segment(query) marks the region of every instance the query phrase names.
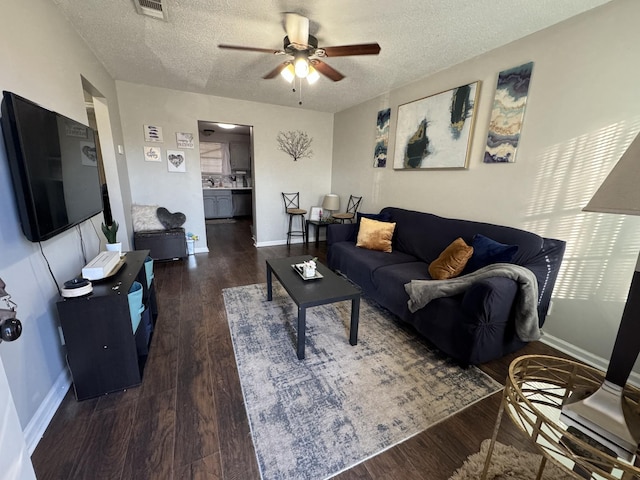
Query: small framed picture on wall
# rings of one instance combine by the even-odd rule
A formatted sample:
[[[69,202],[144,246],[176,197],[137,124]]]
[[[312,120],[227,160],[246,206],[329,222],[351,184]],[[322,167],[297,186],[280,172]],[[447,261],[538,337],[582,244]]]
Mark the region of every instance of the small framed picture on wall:
[[[186,168],[185,155],[183,151],[171,150],[167,150],[167,156],[168,172],[177,172],[182,173],[186,172]]]

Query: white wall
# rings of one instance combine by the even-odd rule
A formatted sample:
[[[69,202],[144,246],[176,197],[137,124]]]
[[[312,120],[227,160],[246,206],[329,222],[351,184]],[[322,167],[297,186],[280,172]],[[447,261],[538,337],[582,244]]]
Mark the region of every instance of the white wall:
[[[183,150],[186,156],[186,173],[168,173],[166,151],[176,149],[176,132],[198,133],[198,120],[220,122],[253,126],[254,166],[253,176],[255,209],[254,222],[258,246],[284,243],[287,223],[281,196],[282,191],[300,191],[302,208],[319,204],[324,194],[330,192],[331,164],[333,145],[333,118],[331,114],[158,88],[118,81],[117,87],[133,202],[140,204],[157,204],[171,211],[182,211],[186,216],[185,229],[205,239],[205,229],[199,160],[199,148]],[[303,130],[313,138],[313,157],[295,161],[278,149],[276,138],[278,131]],[[144,142],[143,127],[146,123],[163,127],[164,143],[156,145],[162,148],[162,163],[146,162],[143,157],[143,145],[152,145]]]
[[[59,334],[55,303],[59,298],[56,288],[38,244],[28,242],[21,231],[3,142],[0,138],[0,276],[7,284],[6,288],[18,306],[18,318],[23,322],[23,335],[16,342],[0,344],[0,356],[5,367],[11,391],[29,448],[34,448],[42,428],[46,426],[68,384],[68,376]],[[75,34],[53,3],[47,0],[0,0],[0,9],[4,20],[0,33],[0,90],[12,91],[45,107],[87,124],[81,77],[82,75],[106,97],[112,115],[111,119],[114,138],[122,142],[115,93],[115,84],[81,39]],[[77,276],[84,264],[78,234],[74,228],[41,244],[58,284]],[[81,226],[88,258],[97,255],[102,235],[97,235],[89,221]],[[102,218],[100,214],[94,218],[98,227]]]
[[[640,129],[640,90],[637,86],[640,69],[638,61],[640,2],[633,0],[618,0],[587,13],[340,113],[335,116],[332,187],[344,200],[351,193],[364,195],[363,211],[376,211],[388,205],[430,212],[450,217],[474,219],[518,227],[569,242],[562,269],[555,291],[553,311],[545,326],[546,338],[561,341],[564,348],[595,363],[606,362],[610,355],[640,245],[640,222],[638,218],[580,212],[591,196]],[[482,81],[468,171],[394,171],[392,166],[398,105],[441,92],[477,80]],[[482,164],[497,76],[500,71],[530,61],[535,62],[521,139],[515,164]],[[384,169],[372,169],[376,113],[386,107],[392,108],[388,167]]]

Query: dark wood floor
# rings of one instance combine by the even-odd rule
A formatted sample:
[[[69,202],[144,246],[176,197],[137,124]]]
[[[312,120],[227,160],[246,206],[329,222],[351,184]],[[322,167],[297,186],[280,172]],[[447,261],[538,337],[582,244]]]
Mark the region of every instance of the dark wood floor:
[[[309,253],[325,261],[326,244],[305,246],[254,248],[248,220],[232,224],[209,225],[207,229],[210,253],[191,256],[189,260],[155,264],[155,279],[160,312],[142,386],[123,392],[77,403],[70,390],[32,456],[37,479],[137,479],[173,480],[182,479],[251,480],[260,478],[245,410],[221,293],[222,288],[265,282],[265,258]],[[491,436],[501,397],[498,393],[477,403],[393,448],[337,476],[339,480],[421,479],[446,480],[468,455],[477,451],[482,440]],[[510,361],[523,353],[560,354],[536,341],[517,354],[482,366],[482,370],[503,383]],[[499,441],[530,450],[515,428],[505,419],[499,435]]]

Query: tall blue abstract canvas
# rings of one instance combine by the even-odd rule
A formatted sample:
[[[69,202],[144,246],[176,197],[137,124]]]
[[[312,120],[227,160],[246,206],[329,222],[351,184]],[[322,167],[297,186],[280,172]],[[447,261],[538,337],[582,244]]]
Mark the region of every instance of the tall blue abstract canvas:
[[[520,137],[527,99],[531,75],[534,62],[530,62],[504,71],[499,74],[491,118],[489,126],[487,145],[484,157],[484,163],[511,163],[515,162],[516,153]]]
[[[376,134],[374,158],[374,167],[381,168],[386,167],[389,132],[389,126],[391,111],[390,107],[386,109],[379,111],[377,115],[377,121]]]

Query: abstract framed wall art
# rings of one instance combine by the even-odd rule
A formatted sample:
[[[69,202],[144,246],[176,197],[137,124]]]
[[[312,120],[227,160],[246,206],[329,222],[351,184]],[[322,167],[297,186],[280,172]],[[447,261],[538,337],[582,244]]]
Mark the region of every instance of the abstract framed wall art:
[[[533,61],[525,64],[500,72],[497,83],[491,118],[489,125],[487,144],[484,156],[484,163],[514,163],[521,132],[533,66]]]
[[[378,168],[382,168],[386,167],[389,133],[389,128],[391,109],[387,107],[387,109],[378,111],[377,116],[374,161],[374,167]]]
[[[403,170],[436,169],[463,169],[467,167],[471,136],[475,120],[475,108],[479,91],[480,81],[457,87],[447,91],[399,106],[396,133],[394,159],[394,169]]]

